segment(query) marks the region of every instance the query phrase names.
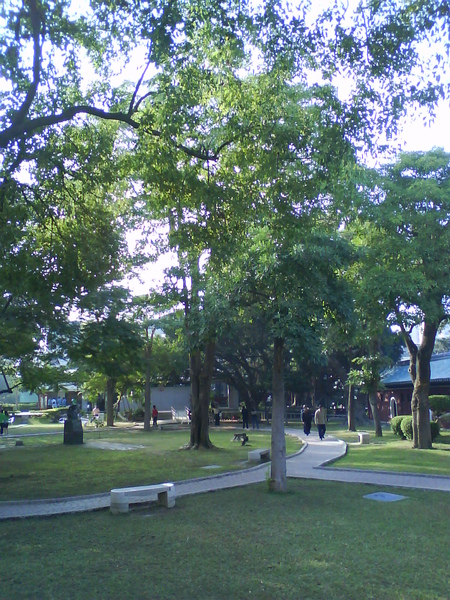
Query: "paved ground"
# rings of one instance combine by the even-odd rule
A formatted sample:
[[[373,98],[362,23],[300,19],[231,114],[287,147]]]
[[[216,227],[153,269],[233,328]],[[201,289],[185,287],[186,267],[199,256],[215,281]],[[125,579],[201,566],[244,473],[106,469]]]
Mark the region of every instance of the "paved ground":
[[[327,435],[324,441],[320,441],[315,431],[307,437],[300,430],[287,428],[285,433],[299,436],[305,443],[300,452],[287,459],[287,476],[294,478],[319,479],[355,483],[361,483],[402,488],[410,488],[445,491],[450,493],[450,477],[402,473],[364,471],[352,469],[326,468],[327,464],[344,455],[346,451],[346,444],[342,441]],[[60,499],[8,502],[0,502],[0,520],[78,512],[84,512],[110,507],[110,493]],[[264,464],[243,471],[178,482],[174,485],[177,498],[178,497],[251,484],[264,481],[270,468],[270,464]]]

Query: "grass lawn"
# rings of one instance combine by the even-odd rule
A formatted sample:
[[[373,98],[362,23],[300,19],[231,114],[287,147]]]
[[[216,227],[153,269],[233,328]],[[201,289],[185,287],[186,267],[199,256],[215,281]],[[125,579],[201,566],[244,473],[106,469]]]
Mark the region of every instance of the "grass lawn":
[[[450,597],[448,573],[449,523],[449,494],[414,490],[400,491],[407,499],[392,503],[381,503],[363,498],[365,494],[380,491],[379,487],[316,481],[289,480],[287,495],[269,493],[263,484],[177,499],[176,506],[168,511],[155,505],[133,511],[128,515],[112,516],[108,510],[82,514],[2,522],[0,530],[0,545],[2,553],[2,579],[0,598],[73,600],[122,598],[144,600],[172,599],[227,600],[309,600],[444,600]]]
[[[326,428],[329,433],[349,443],[346,456],[331,465],[340,468],[351,468],[403,472],[413,472],[434,475],[445,475],[450,476],[450,431],[442,431],[439,437],[434,441],[432,450],[420,450],[412,449],[412,442],[399,439],[391,430],[385,429],[381,438],[376,438],[371,434],[369,445],[358,445],[358,434],[340,429],[333,425]],[[371,429],[366,429],[371,433]]]
[[[114,428],[84,429],[84,445],[63,445],[63,426],[33,428],[33,434],[57,431],[56,435],[35,435],[21,438],[24,447],[9,446],[0,450],[0,501],[59,497],[106,492],[113,488],[189,479],[248,467],[247,454],[250,449],[270,447],[270,433],[262,430],[248,432],[250,447],[231,440],[236,429],[228,428],[210,429],[210,438],[216,448],[210,451],[187,451],[179,449],[189,441],[189,431],[157,431],[144,432],[142,428],[118,427]],[[300,448],[301,444],[297,438],[287,437],[287,453],[292,454]],[[14,444],[13,433],[31,432],[26,426],[16,430],[11,427],[8,439],[0,439],[0,443]],[[204,469],[210,465],[215,465],[214,469]]]

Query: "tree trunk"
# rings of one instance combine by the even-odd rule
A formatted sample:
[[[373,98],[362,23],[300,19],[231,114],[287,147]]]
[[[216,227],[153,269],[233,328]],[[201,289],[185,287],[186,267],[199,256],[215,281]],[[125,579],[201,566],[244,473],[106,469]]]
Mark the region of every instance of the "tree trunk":
[[[150,431],[151,427],[150,422],[151,424],[151,398],[150,375],[150,359],[146,363],[145,384],[144,417],[144,431]]]
[[[348,390],[348,404],[347,408],[348,418],[348,431],[356,431],[355,416],[355,402],[353,397],[352,386],[350,382]]]
[[[272,413],[271,457],[271,472],[270,489],[279,492],[287,492],[286,463],[286,452],[284,423],[285,413],[284,374],[284,339],[275,337],[274,344],[273,370],[272,373],[272,396],[273,400]]]
[[[154,334],[157,327],[153,327],[151,334],[149,336],[149,326],[146,329],[146,343],[144,353],[146,370],[145,375],[145,384],[144,407],[144,431],[150,431],[151,427],[150,425],[151,421],[151,389],[150,385],[151,373],[151,359]]]
[[[107,388],[106,406],[107,426],[114,426],[114,400],[116,388],[116,380],[112,378],[108,377],[106,382]]]
[[[374,431],[375,437],[382,437],[382,432],[380,416],[378,408],[378,404],[377,385],[371,388],[369,392],[369,402],[373,418],[374,426]]]
[[[425,321],[424,326],[424,330],[421,343],[415,354],[415,362],[414,369],[410,368],[411,374],[415,375],[413,382],[414,386],[411,403],[411,408],[413,420],[413,447],[420,449],[432,449],[432,444],[429,413],[429,404],[428,400],[431,375],[431,368],[430,363],[438,327],[436,324]]]
[[[214,367],[215,345],[215,340],[211,340],[206,344],[204,360],[202,366],[202,356],[200,350],[196,350],[191,353],[190,358],[191,396],[192,405],[191,420],[190,441],[186,448],[204,448],[208,449],[213,447],[209,437],[209,414],[210,394]]]

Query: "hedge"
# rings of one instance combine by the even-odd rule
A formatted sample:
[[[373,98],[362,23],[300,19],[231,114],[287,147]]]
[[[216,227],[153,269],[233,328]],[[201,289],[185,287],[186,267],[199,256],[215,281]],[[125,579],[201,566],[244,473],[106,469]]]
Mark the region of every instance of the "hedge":
[[[400,416],[396,416],[391,419],[390,423],[391,429],[395,435],[397,435],[403,439],[405,439],[404,435],[401,429],[401,423],[404,418],[405,418],[405,414]]]
[[[450,412],[450,395],[429,395],[429,404],[430,408],[438,417],[443,414]]]
[[[400,425],[404,438],[411,440],[413,439],[413,420],[412,416],[406,416],[402,418]],[[430,424],[431,434],[431,438],[433,442],[439,435],[440,431],[440,427],[438,421],[431,421]]]
[[[412,416],[404,416],[401,422],[401,423],[400,427],[404,437],[408,440],[412,440],[413,438],[413,429],[412,420],[413,422]]]

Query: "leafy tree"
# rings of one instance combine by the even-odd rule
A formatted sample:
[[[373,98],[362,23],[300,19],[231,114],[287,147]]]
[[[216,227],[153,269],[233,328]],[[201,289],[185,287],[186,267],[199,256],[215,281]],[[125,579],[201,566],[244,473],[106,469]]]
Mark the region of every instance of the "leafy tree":
[[[410,354],[410,369],[411,379],[414,387],[412,401],[414,448],[431,448],[428,402],[430,379],[430,362],[437,332],[441,323],[448,319],[450,313],[449,264],[450,239],[448,225],[450,212],[449,195],[450,180],[449,175],[450,156],[441,150],[437,149],[426,153],[403,153],[396,162],[382,169],[363,216],[371,225],[371,233],[365,266],[364,287],[367,298],[375,298],[389,315],[390,323],[399,329]],[[421,342],[417,345],[412,338],[412,329],[419,324],[424,324]]]
[[[113,405],[115,401],[116,387],[119,377],[134,373],[142,363],[143,349],[144,343],[135,324],[126,318],[126,292],[116,287],[114,290],[104,290],[102,296],[107,299],[107,303],[98,304],[97,314],[89,320],[74,325],[74,330],[68,352],[70,358],[76,363],[90,367],[94,371],[106,376],[107,402],[106,408],[107,418],[107,425],[112,426],[114,421]]]
[[[256,407],[267,399],[271,385],[270,375],[272,362],[271,357],[271,341],[268,335],[264,320],[256,311],[251,312],[242,310],[232,318],[228,319],[218,338],[216,348],[215,375],[238,391],[240,400],[245,402],[248,408]]]
[[[382,138],[390,139],[397,133],[401,117],[405,116],[410,108],[426,108],[431,116],[438,101],[448,96],[448,59],[450,48],[448,33],[450,14],[448,3],[437,0],[410,0],[360,1],[347,5],[336,0],[317,18],[317,29],[323,34],[315,36],[316,50],[315,56],[328,80],[335,82],[344,77],[346,81],[347,97],[345,102],[347,109],[347,118],[355,124],[354,136],[364,142],[365,147],[376,151]]]
[[[0,290],[2,299],[0,349],[2,360],[19,369],[22,363],[31,361],[34,354],[52,331],[63,330],[71,310],[77,306],[88,305],[89,294],[107,282],[121,278],[129,263],[123,228],[126,201],[118,200],[119,184],[114,182],[110,165],[105,159],[113,153],[114,136],[109,127],[99,127],[96,133],[88,129],[71,127],[66,129],[61,136],[48,135],[46,148],[36,153],[29,171],[30,181],[11,181],[5,194],[3,208],[0,212]],[[15,346],[9,342],[14,337],[19,341]]]

